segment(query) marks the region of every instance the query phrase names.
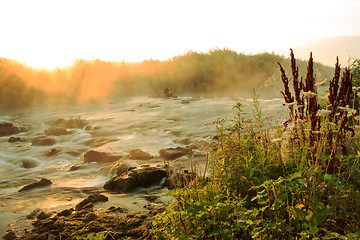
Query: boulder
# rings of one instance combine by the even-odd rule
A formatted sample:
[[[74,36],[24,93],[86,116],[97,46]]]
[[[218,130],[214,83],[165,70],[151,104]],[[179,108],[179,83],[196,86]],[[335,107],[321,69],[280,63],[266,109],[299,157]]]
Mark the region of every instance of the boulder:
[[[52,138],[49,138],[45,136],[39,136],[41,137],[34,138],[32,141],[32,145],[37,146],[50,146],[55,144],[56,142],[56,140]]]
[[[170,148],[162,149],[159,151],[160,157],[161,157],[167,160],[172,160],[178,158],[182,156],[191,154],[191,149],[179,147],[175,147],[177,148]]]
[[[3,239],[8,240],[10,240],[21,239],[17,236],[16,236],[15,232],[12,230],[7,230],[5,236],[4,234]]]
[[[21,130],[12,123],[8,122],[3,122],[1,123],[0,124],[0,136],[6,136],[16,134],[20,132]]]
[[[23,142],[23,140],[19,137],[10,137],[8,140],[9,143],[19,142]]]
[[[105,183],[104,189],[121,193],[126,193],[131,191],[139,187],[146,187],[155,183],[167,176],[166,170],[164,169],[153,167],[148,167],[144,168],[134,169],[114,177]]]
[[[140,149],[134,149],[129,151],[129,158],[133,160],[148,160],[152,158],[154,158],[148,153],[147,153]]]
[[[107,153],[103,152],[93,151],[95,150],[90,150],[84,154],[84,162],[90,162],[105,163],[114,162],[120,159],[120,156],[112,156]]]
[[[84,129],[82,128],[87,127],[87,125],[86,121],[79,118],[70,118],[68,119],[59,119],[52,123],[54,124],[51,125],[56,126],[60,126],[64,128],[71,128]]]
[[[45,134],[48,136],[56,136],[67,135],[72,134],[72,133],[68,131],[64,128],[58,127],[53,127],[45,130]]]
[[[101,194],[97,193],[93,194],[92,194],[87,198],[83,200],[78,204],[76,205],[75,210],[78,211],[79,211],[85,208],[90,204],[96,203],[99,202],[104,202],[108,201],[108,197],[105,196]]]
[[[46,179],[42,179],[38,182],[34,183],[24,186],[21,190],[20,188],[19,192],[31,190],[31,189],[43,187],[51,185],[53,183],[50,180]]]

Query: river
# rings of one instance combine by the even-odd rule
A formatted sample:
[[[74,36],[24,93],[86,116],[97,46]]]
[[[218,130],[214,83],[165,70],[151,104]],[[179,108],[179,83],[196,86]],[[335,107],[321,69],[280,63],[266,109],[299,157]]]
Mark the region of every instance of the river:
[[[83,104],[42,107],[10,112],[1,112],[0,117],[0,122],[11,122],[18,126],[23,126],[28,130],[11,136],[20,138],[21,142],[8,142],[10,136],[0,136],[0,236],[4,235],[5,231],[10,226],[15,229],[31,228],[25,217],[35,209],[56,210],[73,207],[92,192],[102,192],[110,198],[108,205],[118,203],[132,210],[139,210],[146,202],[142,197],[145,193],[141,191],[130,194],[117,194],[106,192],[103,188],[104,183],[111,177],[110,169],[113,163],[106,164],[90,163],[84,164],[84,153],[90,150],[94,150],[122,156],[132,149],[140,149],[156,157],[151,160],[135,160],[123,159],[135,167],[142,164],[158,165],[164,164],[158,153],[160,149],[171,147],[183,147],[191,144],[210,140],[216,133],[214,126],[209,124],[220,117],[230,119],[235,112],[232,107],[239,101],[243,104],[244,111],[250,118],[253,107],[252,99],[209,98],[197,98],[185,97],[173,99],[166,98],[133,97],[128,98]],[[51,128],[51,123],[61,118],[79,118],[86,121],[90,127],[81,129],[67,129],[71,134],[55,136],[56,144],[49,146],[32,146],[32,139],[44,135],[45,130]],[[287,115],[282,99],[260,100],[263,115],[275,119],[280,119]],[[40,188],[29,191],[18,192],[22,187],[30,183],[38,181],[43,178],[47,178],[54,183],[49,187]],[[78,171],[68,171],[73,166],[82,166]],[[165,193],[167,189],[154,189],[159,194]]]

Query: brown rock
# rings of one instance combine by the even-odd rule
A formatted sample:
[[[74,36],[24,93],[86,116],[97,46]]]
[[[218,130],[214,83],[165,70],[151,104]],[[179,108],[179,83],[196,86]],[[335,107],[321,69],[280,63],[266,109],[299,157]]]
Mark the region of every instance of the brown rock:
[[[13,230],[7,230],[5,236],[4,234],[3,239],[8,240],[12,240],[19,239],[16,235]]]
[[[24,141],[19,137],[10,137],[8,140],[9,143],[20,142]]]
[[[43,136],[39,136],[41,137],[34,138],[32,141],[32,145],[37,146],[47,146],[54,145],[56,142],[56,140],[52,138],[50,138]]]
[[[68,131],[64,128],[58,127],[53,127],[51,128],[50,128],[46,130],[45,129],[45,134],[48,136],[56,136],[67,135],[72,134],[72,133]]]
[[[70,118],[68,119],[59,119],[55,121],[52,125],[55,126],[60,126],[64,128],[76,128],[81,129],[87,126],[87,125],[86,121],[79,118]]]
[[[3,136],[12,135],[20,132],[20,129],[13,124],[14,123],[7,122],[4,122],[0,123],[0,136]]]
[[[164,169],[152,167],[145,167],[147,168],[134,169],[126,172],[119,176],[115,176],[105,183],[104,189],[121,193],[126,193],[131,191],[139,187],[146,187],[159,181],[167,176],[166,170]]]
[[[36,188],[38,188],[51,185],[52,183],[50,180],[46,179],[42,179],[38,182],[34,183],[24,186],[23,188],[18,191],[20,192],[30,190]]]
[[[84,154],[84,162],[90,162],[105,163],[114,162],[121,158],[119,157],[121,156],[114,156],[108,155],[108,154],[104,152],[100,152],[92,150],[91,150]]]
[[[160,157],[161,157],[167,160],[172,160],[180,157],[186,155],[191,154],[191,150],[186,148],[178,147],[174,148],[170,148],[162,149],[159,151]]]
[[[108,197],[105,196],[101,194],[97,193],[93,194],[92,194],[86,199],[85,199],[78,204],[76,205],[75,210],[78,211],[83,209],[86,208],[87,205],[99,202],[104,202],[108,201]]]
[[[138,160],[148,160],[152,158],[154,158],[148,153],[147,153],[140,149],[134,149],[129,151],[129,158],[135,160],[135,159]]]

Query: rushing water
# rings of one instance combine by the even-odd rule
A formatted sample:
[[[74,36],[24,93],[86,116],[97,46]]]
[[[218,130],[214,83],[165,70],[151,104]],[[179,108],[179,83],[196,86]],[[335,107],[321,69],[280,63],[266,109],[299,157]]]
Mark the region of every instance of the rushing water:
[[[95,150],[123,156],[130,150],[138,148],[155,156],[153,160],[124,160],[133,165],[149,164],[154,165],[163,164],[163,160],[158,157],[158,151],[162,148],[183,146],[209,139],[215,134],[214,127],[206,125],[218,118],[231,118],[234,113],[233,107],[239,100],[244,106],[245,112],[252,112],[252,99],[208,98],[188,98],[170,99],[139,97],[134,97],[120,100],[82,105],[47,107],[18,112],[0,114],[0,122],[7,121],[26,127],[28,131],[13,135],[21,138],[23,142],[8,143],[9,136],[0,137],[0,237],[3,235],[10,222],[22,219],[33,210],[39,208],[47,210],[53,210],[72,207],[91,192],[105,191],[101,187],[111,177],[110,169],[113,164],[84,163],[83,154],[90,150]],[[90,125],[92,129],[68,129],[72,134],[54,137],[58,141],[54,146],[33,146],[31,140],[39,136],[43,136],[45,130],[49,128],[51,123],[60,118],[71,118],[80,117]],[[141,208],[146,203],[141,197],[144,192],[136,192],[132,194],[114,194],[103,192],[111,198],[109,204],[118,203],[134,210]],[[280,99],[260,100],[263,115],[278,118],[285,114],[285,110]],[[50,179],[53,183],[50,187],[40,188],[29,191],[17,192],[25,185],[38,181],[43,178]],[[82,165],[78,171],[69,171],[70,167],[75,165]],[[58,151],[53,155],[49,154],[53,149]]]

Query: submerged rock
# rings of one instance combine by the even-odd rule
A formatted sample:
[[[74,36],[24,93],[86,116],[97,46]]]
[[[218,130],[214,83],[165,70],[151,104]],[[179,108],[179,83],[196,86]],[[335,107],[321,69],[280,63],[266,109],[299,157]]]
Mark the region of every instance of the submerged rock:
[[[104,184],[104,189],[121,193],[126,193],[131,191],[139,187],[146,187],[155,183],[159,181],[167,176],[166,170],[164,169],[152,167],[145,167],[147,168],[134,169],[126,172],[118,176],[112,178]]]
[[[182,156],[187,155],[192,153],[191,149],[179,147],[175,147],[177,148],[170,148],[162,149],[159,151],[160,157],[161,157],[167,160],[173,160]]]
[[[16,134],[22,131],[25,131],[25,129],[23,129],[19,128],[12,123],[8,122],[4,122],[0,123],[0,136],[6,136]]]
[[[10,137],[8,140],[9,143],[19,142],[23,142],[23,140],[19,137]]]
[[[19,192],[31,190],[31,189],[43,187],[51,185],[53,183],[50,180],[46,179],[42,179],[38,182],[34,183],[24,186],[21,190],[20,188]]]
[[[61,150],[58,150],[54,148],[55,149],[50,149],[52,150],[45,155],[49,157],[50,157],[55,155],[61,152],[59,151]]]
[[[68,131],[64,128],[57,127],[53,127],[45,130],[45,134],[48,136],[56,136],[67,135],[72,134],[72,133]]]
[[[112,156],[104,152],[100,152],[92,150],[90,150],[84,154],[84,162],[90,162],[105,163],[114,162],[120,159],[120,156]]]
[[[59,119],[55,121],[52,125],[55,126],[60,126],[66,128],[73,128],[84,129],[82,128],[87,127],[87,123],[86,121],[81,119],[82,118],[70,118],[68,119]]]
[[[52,138],[49,138],[45,136],[39,136],[41,137],[34,138],[32,141],[32,145],[37,146],[50,146],[56,144],[56,140]]]
[[[76,205],[75,210],[78,211],[79,211],[85,208],[91,204],[99,202],[104,202],[108,201],[108,197],[105,196],[101,194],[97,193],[93,194],[92,194],[87,198],[82,201],[78,204]]]
[[[129,158],[133,160],[148,160],[154,158],[148,153],[147,153],[140,149],[134,149],[129,151]]]

